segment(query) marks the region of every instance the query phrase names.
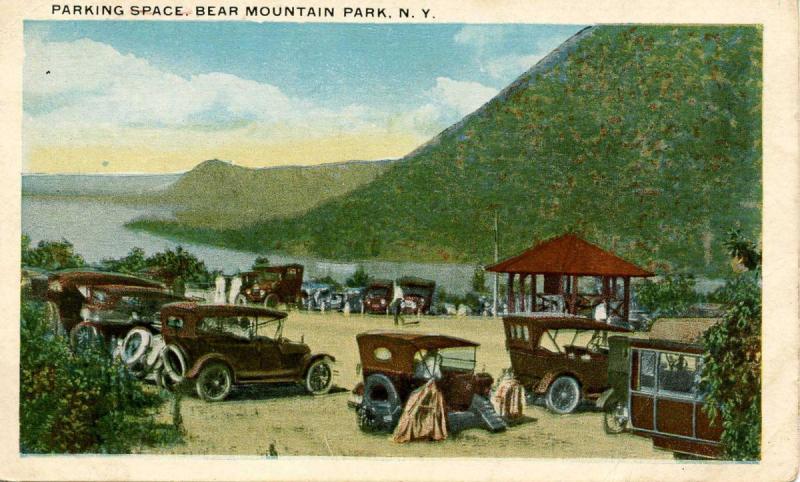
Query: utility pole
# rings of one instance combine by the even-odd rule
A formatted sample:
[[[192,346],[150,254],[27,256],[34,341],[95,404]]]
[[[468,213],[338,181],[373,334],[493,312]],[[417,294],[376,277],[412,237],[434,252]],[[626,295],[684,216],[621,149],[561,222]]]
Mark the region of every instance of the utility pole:
[[[499,253],[498,239],[499,241],[498,226],[498,211],[496,206],[494,209],[494,261],[495,265],[498,261]],[[494,274],[493,291],[493,316],[497,318],[498,306],[498,289],[499,273],[495,272]]]

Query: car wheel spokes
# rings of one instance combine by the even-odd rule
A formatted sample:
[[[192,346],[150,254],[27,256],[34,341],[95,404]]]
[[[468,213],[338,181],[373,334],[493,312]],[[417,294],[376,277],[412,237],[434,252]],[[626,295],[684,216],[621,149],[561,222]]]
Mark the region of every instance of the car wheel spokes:
[[[321,364],[314,367],[311,376],[311,382],[313,390],[320,390],[325,388],[330,382],[331,375],[329,367],[325,364]]]

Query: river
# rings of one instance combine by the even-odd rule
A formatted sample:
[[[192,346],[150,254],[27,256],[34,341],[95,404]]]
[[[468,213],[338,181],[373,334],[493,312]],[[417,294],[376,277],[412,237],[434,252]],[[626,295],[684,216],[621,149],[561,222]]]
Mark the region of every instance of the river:
[[[328,276],[342,283],[360,264],[375,278],[395,279],[401,276],[410,275],[431,279],[450,293],[463,294],[470,289],[474,265],[435,263],[404,263],[377,261],[344,262],[306,257],[295,257],[275,252],[255,253],[186,242],[178,242],[143,232],[129,230],[124,227],[125,222],[142,217],[169,217],[173,214],[169,208],[140,207],[81,200],[60,200],[22,197],[22,232],[30,236],[34,244],[41,240],[69,240],[88,263],[96,263],[106,258],[116,258],[124,256],[134,247],[141,247],[148,255],[180,245],[200,258],[210,270],[220,270],[227,274],[248,270],[258,255],[266,255],[272,264],[300,263],[305,266],[305,279]]]

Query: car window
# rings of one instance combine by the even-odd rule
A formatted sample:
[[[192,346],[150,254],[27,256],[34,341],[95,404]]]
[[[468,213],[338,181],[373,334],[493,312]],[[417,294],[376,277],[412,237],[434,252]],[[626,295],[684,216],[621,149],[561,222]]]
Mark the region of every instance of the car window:
[[[172,329],[175,330],[179,330],[184,326],[184,322],[183,318],[174,316],[170,316],[167,321],[167,326]]]
[[[246,316],[229,316],[225,317],[207,317],[202,319],[197,326],[197,333],[200,334],[220,336],[226,336],[243,339],[251,339],[254,334],[253,324],[250,318]]]
[[[668,353],[660,353],[659,359],[658,378],[658,393],[675,396],[693,397],[696,395],[701,371],[698,357],[684,354]]]
[[[640,351],[639,380],[638,386],[641,391],[652,392],[655,388],[656,353],[652,351]]]
[[[473,347],[457,347],[439,350],[440,362],[442,369],[447,370],[468,371],[472,371],[475,369],[476,361],[476,349]]]

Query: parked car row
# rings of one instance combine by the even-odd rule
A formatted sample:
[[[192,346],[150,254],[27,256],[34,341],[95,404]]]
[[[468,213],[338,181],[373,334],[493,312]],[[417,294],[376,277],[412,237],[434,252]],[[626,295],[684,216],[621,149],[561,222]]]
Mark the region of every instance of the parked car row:
[[[114,350],[133,374],[141,377],[152,376],[163,388],[190,387],[206,401],[223,401],[237,384],[298,383],[312,395],[323,395],[333,387],[335,356],[314,351],[302,341],[293,341],[282,336],[287,313],[264,307],[239,304],[207,304],[170,293],[162,284],[146,279],[114,273],[68,271],[49,275],[43,297],[51,304],[56,323],[77,350],[93,342]],[[512,374],[531,396],[543,398],[546,407],[555,414],[568,414],[590,401],[604,411],[604,430],[611,434],[625,431],[652,438],[656,447],[703,457],[719,456],[720,422],[712,423],[704,410],[705,394],[699,389],[704,348],[695,340],[710,323],[691,323],[689,333],[682,338],[671,336],[681,327],[655,327],[646,337],[627,329],[580,316],[551,313],[530,313],[503,317],[503,326]],[[393,431],[398,425],[403,410],[413,394],[434,382],[442,398],[448,426],[453,430],[479,426],[494,432],[506,429],[506,421],[498,415],[489,400],[495,380],[488,373],[475,373],[478,343],[456,337],[404,331],[369,331],[356,336],[360,359],[359,369],[362,381],[352,390],[349,405],[356,410],[357,426],[366,431]],[[414,301],[417,307],[429,306],[434,284],[417,279],[404,279],[404,299]],[[380,306],[393,287],[392,282],[377,281],[363,291],[365,310]]]

